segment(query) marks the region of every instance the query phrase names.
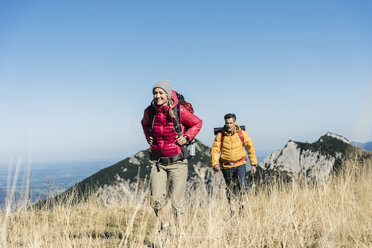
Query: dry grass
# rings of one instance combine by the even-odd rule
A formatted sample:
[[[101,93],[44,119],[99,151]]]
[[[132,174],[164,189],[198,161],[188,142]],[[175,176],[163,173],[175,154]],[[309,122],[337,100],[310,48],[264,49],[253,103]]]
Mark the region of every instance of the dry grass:
[[[249,200],[244,209],[245,217],[237,216],[231,218],[220,177],[216,175],[212,194],[209,194],[202,184],[194,190],[188,191],[188,209],[186,216],[184,235],[176,235],[174,223],[171,224],[172,233],[163,247],[328,247],[372,247],[372,163],[359,166],[354,163],[349,163],[346,170],[336,177],[332,177],[326,182],[319,182],[311,186],[298,183],[287,185],[278,183],[249,193]],[[0,247],[142,247],[151,246],[158,238],[158,224],[153,212],[148,203],[148,192],[143,186],[125,195],[119,194],[108,205],[99,197],[92,197],[86,202],[75,205],[67,203],[57,205],[50,209],[41,209],[19,210],[13,213],[4,213],[0,215]]]

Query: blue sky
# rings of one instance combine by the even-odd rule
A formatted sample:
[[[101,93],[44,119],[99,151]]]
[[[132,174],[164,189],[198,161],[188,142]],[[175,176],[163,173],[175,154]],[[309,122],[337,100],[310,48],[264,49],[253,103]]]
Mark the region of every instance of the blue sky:
[[[223,126],[223,115],[228,112],[236,112],[238,124],[245,125],[259,155],[265,155],[284,146],[289,139],[312,142],[329,131],[342,135],[349,139],[363,142],[372,140],[372,5],[372,1],[40,1],[0,1],[0,164],[7,164],[10,157],[26,159],[31,144],[33,162],[93,161],[98,160],[117,161],[147,147],[140,124],[144,108],[151,102],[153,85],[161,79],[171,79],[174,89],[182,93],[194,106],[197,115],[205,122],[198,138],[209,147],[213,141],[213,127]]]

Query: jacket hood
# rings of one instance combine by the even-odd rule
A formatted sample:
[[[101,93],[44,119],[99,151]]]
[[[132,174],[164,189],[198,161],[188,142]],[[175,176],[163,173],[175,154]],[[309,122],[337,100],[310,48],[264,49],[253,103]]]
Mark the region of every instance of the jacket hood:
[[[172,97],[171,98],[173,102],[172,107],[173,109],[178,103],[178,98],[176,92],[172,90]]]

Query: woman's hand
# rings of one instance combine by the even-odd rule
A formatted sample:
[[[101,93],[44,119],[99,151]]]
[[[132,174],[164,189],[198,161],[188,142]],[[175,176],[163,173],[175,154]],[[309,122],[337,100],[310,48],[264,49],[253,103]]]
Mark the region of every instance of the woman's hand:
[[[153,140],[154,140],[152,136],[150,136],[147,141],[151,147],[152,143],[153,145]]]
[[[181,146],[185,145],[187,142],[186,138],[182,136],[181,136],[176,139],[177,143]]]

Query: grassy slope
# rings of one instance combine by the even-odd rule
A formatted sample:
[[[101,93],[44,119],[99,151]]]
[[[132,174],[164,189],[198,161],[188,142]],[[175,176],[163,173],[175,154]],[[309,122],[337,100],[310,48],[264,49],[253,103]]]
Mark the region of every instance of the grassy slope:
[[[249,192],[247,202],[243,211],[244,215],[231,218],[223,187],[217,179],[213,184],[211,193],[200,187],[189,190],[186,206],[185,231],[182,236],[178,236],[173,222],[171,222],[171,235],[163,247],[224,247],[372,247],[372,241],[372,190],[372,162],[361,164],[356,161],[347,165],[341,174],[334,175],[326,182],[316,185],[302,185],[296,183],[285,185],[279,183],[266,185],[258,190]],[[92,198],[78,204],[58,204],[53,208],[21,210],[13,214],[0,214],[0,247],[145,247],[158,242],[159,238],[158,231],[159,224],[152,210],[149,206],[146,188],[140,188],[126,195],[117,195],[109,205],[103,203],[97,198]]]

